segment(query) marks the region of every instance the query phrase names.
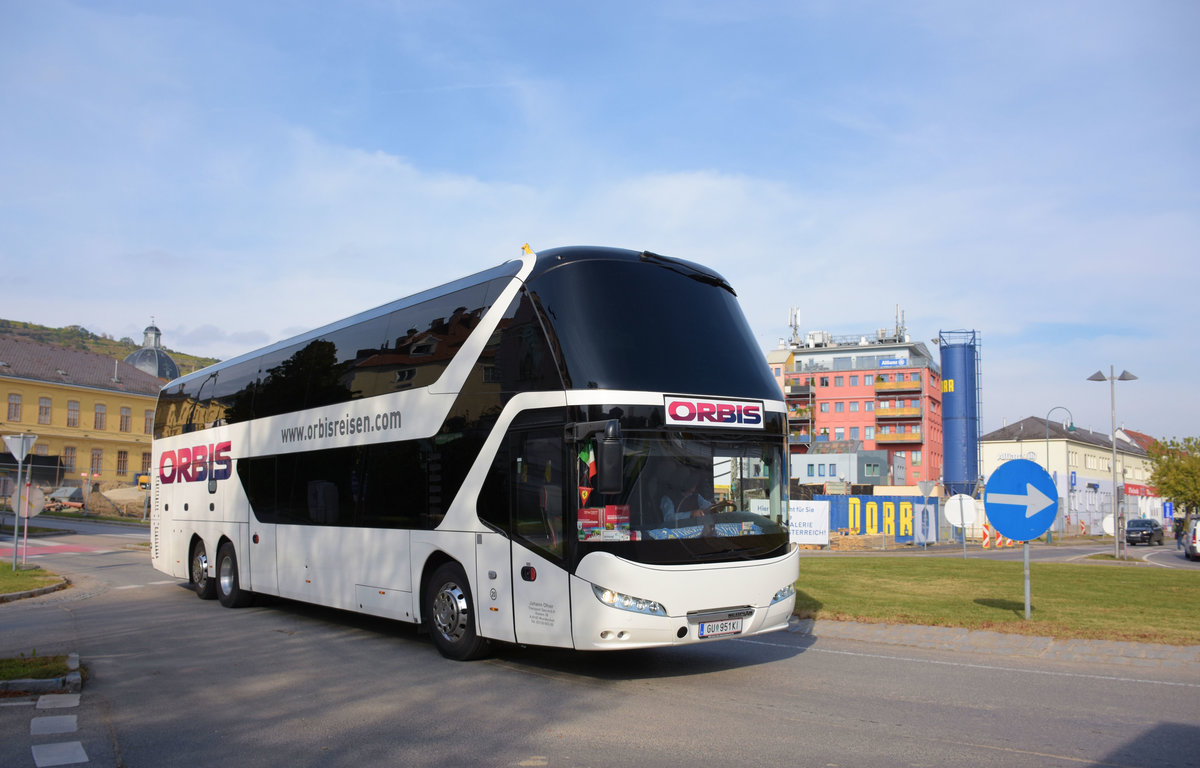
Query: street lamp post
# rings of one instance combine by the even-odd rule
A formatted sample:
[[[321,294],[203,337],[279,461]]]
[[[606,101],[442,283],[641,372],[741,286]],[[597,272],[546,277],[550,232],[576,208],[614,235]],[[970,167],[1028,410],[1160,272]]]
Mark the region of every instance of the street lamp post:
[[[1049,436],[1049,420],[1051,413],[1057,410],[1063,410],[1067,412],[1069,419],[1069,425],[1066,429],[1070,432],[1074,432],[1075,428],[1073,420],[1073,415],[1068,408],[1061,406],[1054,406],[1047,412],[1045,423],[1045,431],[1046,449],[1045,456],[1047,473],[1051,474],[1050,459]],[[1069,518],[1070,512],[1069,446],[1067,450],[1066,462],[1064,466],[1064,473],[1067,478],[1066,489],[1067,504],[1066,517]]]
[[[1110,365],[1110,374],[1106,377],[1100,369],[1089,377],[1088,381],[1108,381],[1110,385],[1111,434],[1112,452],[1111,466],[1112,474],[1112,498],[1114,541],[1114,557],[1120,560],[1120,541],[1122,528],[1118,511],[1117,465],[1116,454],[1115,382],[1137,380],[1137,376],[1125,370],[1117,377],[1114,366]]]

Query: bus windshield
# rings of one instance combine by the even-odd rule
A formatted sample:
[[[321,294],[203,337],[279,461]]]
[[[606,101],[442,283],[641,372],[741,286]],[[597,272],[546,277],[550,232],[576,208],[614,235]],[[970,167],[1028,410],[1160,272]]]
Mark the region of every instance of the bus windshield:
[[[579,558],[591,551],[608,551],[645,564],[746,559],[773,556],[786,548],[788,537],[783,448],[774,442],[664,430],[625,432],[623,491],[619,494],[592,493],[592,443],[586,441],[580,448],[577,548]]]

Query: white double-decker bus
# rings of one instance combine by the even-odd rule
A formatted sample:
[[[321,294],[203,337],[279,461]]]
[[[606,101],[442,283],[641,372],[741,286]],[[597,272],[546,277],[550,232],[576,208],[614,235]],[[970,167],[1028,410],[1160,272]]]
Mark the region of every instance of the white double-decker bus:
[[[728,282],[702,266],[645,252],[589,247],[558,248],[535,254],[526,247],[521,257],[493,269],[383,306],[177,379],[162,389],[156,413],[152,479],[152,561],[157,570],[189,580],[198,597],[240,607],[260,593],[424,625],[442,654],[462,660],[486,654],[491,641],[595,650],[682,645],[785,628],[794,606],[799,553],[788,541],[786,408]]]

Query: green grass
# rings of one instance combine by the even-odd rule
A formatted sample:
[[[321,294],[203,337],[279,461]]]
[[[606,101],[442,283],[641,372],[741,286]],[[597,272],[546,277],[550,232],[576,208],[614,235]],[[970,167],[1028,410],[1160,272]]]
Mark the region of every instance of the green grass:
[[[28,656],[22,655],[17,658],[0,659],[0,680],[50,679],[64,676],[69,673],[68,660],[66,655],[38,657],[34,651]]]
[[[1031,620],[1025,621],[1023,563],[935,558],[841,557],[805,559],[801,562],[796,611],[802,617],[960,627],[1061,638],[1086,638],[1188,645],[1200,644],[1200,571],[1181,571],[1130,565],[1031,564]]]
[[[39,569],[21,570],[18,563],[18,570],[13,571],[11,555],[8,559],[0,559],[0,594],[28,591],[57,583],[60,579],[58,575]]]

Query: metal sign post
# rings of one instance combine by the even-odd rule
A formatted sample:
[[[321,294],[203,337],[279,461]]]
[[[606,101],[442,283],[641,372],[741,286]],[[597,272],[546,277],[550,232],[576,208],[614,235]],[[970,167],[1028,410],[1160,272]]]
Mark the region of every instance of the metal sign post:
[[[922,495],[922,518],[921,522],[922,536],[921,535],[923,549],[927,551],[928,537],[929,533],[928,528],[929,517],[928,502],[928,498],[936,484],[931,481],[918,481],[918,487]]]
[[[1003,463],[989,479],[985,499],[985,508],[992,523],[999,532],[1010,539],[1024,542],[1024,568],[1025,620],[1029,619],[1031,615],[1030,558],[1029,541],[1044,534],[1056,520],[1058,510],[1057,491],[1049,474],[1036,463],[1022,458]]]
[[[26,470],[27,476],[23,482],[22,473],[24,466],[24,459],[32,448],[38,436],[29,434],[3,436],[4,442],[10,453],[18,460],[18,499],[13,508],[14,514],[13,551],[12,570],[17,571],[17,560],[19,527],[18,522],[21,516],[22,503],[27,505],[29,495],[27,486],[31,483],[31,466]]]
[[[963,559],[967,559],[966,536],[965,525],[974,523],[977,518],[976,502],[973,498],[964,494],[956,494],[947,500],[946,504],[943,508],[943,517],[951,527],[958,526],[962,534],[963,550]]]

